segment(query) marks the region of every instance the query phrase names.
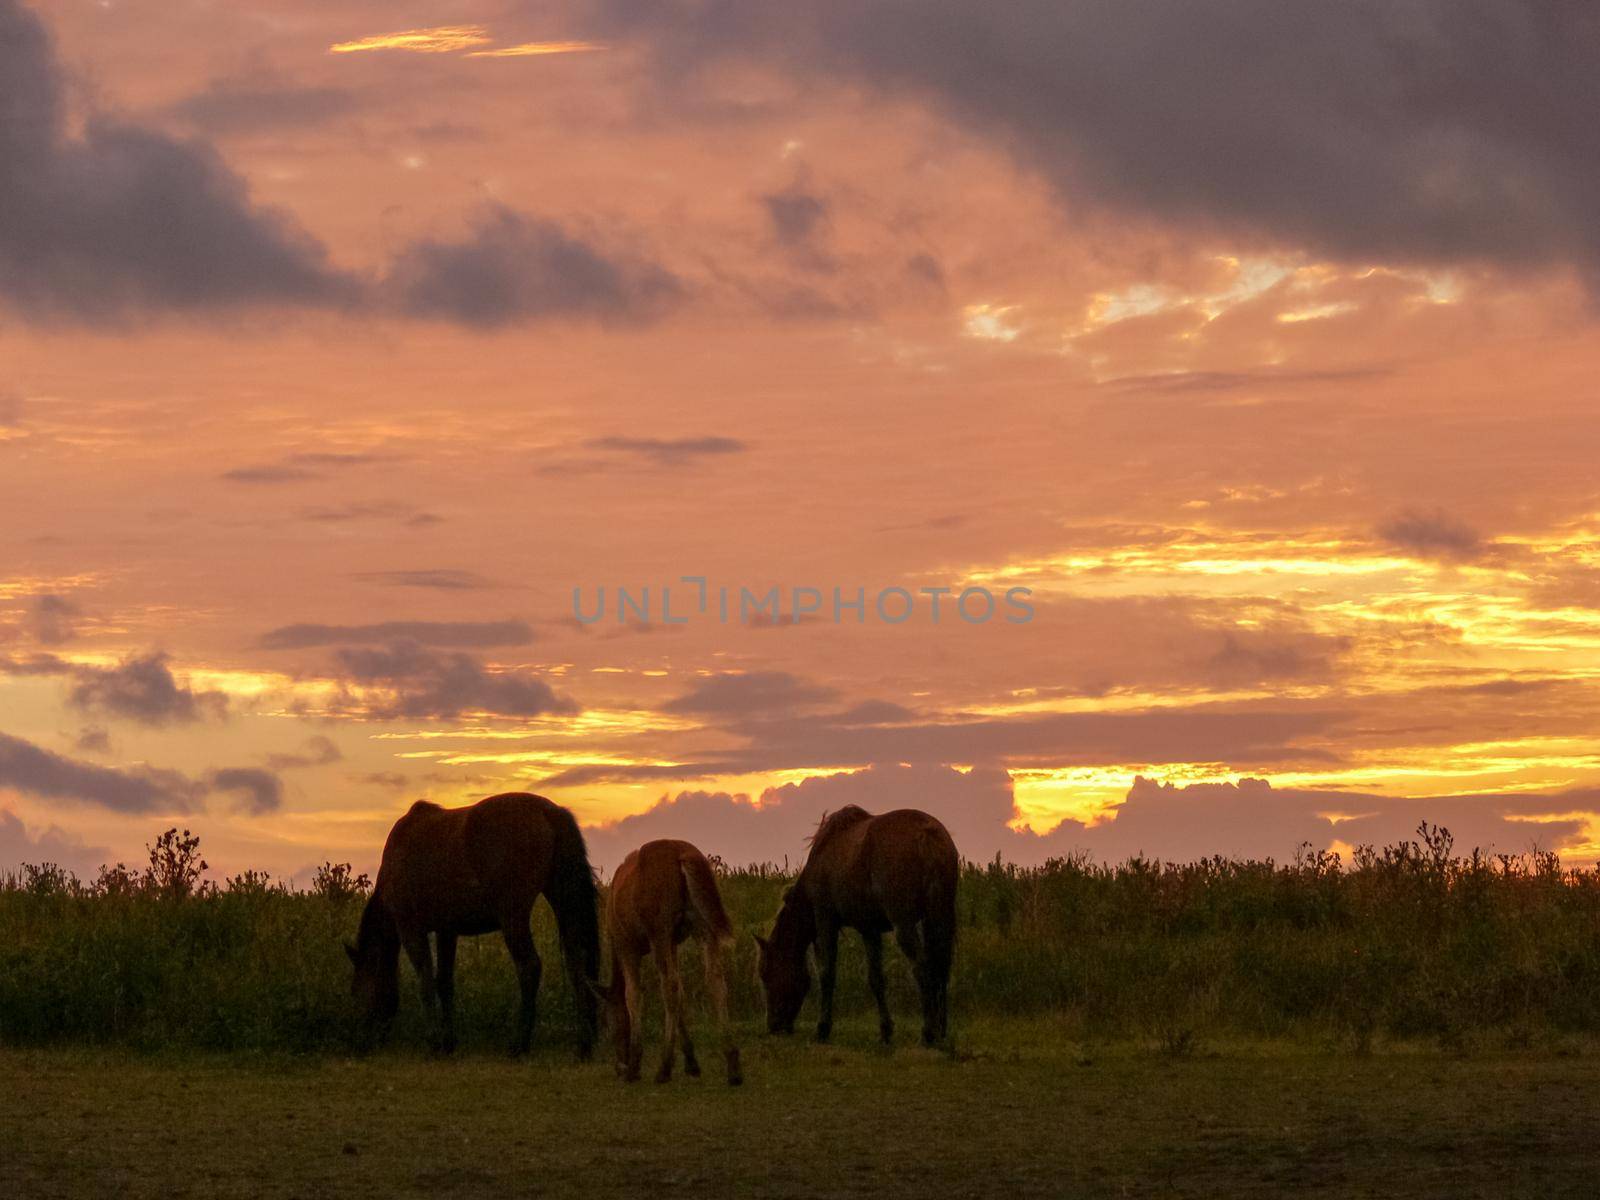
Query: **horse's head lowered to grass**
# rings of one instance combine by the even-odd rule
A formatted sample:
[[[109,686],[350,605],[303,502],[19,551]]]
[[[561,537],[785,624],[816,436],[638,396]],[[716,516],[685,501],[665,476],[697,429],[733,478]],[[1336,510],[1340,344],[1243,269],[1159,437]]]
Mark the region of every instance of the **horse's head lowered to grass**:
[[[768,1031],[775,1034],[791,1034],[812,983],[807,956],[808,951],[816,936],[814,916],[809,902],[796,886],[785,892],[784,903],[773,926],[770,938],[756,937],[759,949],[759,973],[766,999]]]
[[[359,1008],[366,1032],[384,1032],[397,1013],[399,1005],[398,961],[400,945],[393,923],[379,898],[374,894],[364,909],[355,945],[346,944],[345,950],[354,968],[350,993]]]

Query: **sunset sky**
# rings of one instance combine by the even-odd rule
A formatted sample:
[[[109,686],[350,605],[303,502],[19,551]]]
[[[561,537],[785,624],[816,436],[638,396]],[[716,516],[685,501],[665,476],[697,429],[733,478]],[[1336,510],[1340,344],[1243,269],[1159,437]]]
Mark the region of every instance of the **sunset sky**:
[[[0,0],[0,869],[48,858],[90,874],[176,824],[199,832],[216,877],[252,867],[301,878],[327,857],[373,869],[389,824],[419,796],[454,805],[500,790],[538,790],[577,811],[603,865],[650,836],[683,835],[732,861],[796,859],[823,809],[922,806],[945,819],[968,857],[1272,855],[1393,840],[1440,821],[1464,844],[1600,857],[1600,419],[1596,407],[1600,278],[1600,12],[1551,0],[1147,0],[792,0],[788,3],[480,0]],[[805,620],[616,620],[618,586],[694,606],[688,575],[734,590],[814,588],[827,599]],[[921,588],[1031,589],[1032,621],[932,619]],[[881,589],[906,588],[919,606],[899,625],[872,611]],[[833,620],[833,588],[868,595],[866,619]],[[573,612],[605,587],[607,618],[586,627]]]

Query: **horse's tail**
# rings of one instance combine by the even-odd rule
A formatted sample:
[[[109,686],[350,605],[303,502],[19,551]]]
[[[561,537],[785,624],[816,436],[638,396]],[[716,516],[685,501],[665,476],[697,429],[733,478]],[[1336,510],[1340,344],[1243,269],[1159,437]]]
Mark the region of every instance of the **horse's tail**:
[[[942,824],[935,821],[922,831],[919,848],[923,869],[925,914],[923,922],[923,940],[927,973],[933,989],[930,1007],[934,1036],[941,1040],[945,1037],[948,1015],[948,983],[952,968],[957,927],[956,890],[960,872],[960,859],[952,838]]]
[[[556,915],[566,968],[582,1026],[580,1047],[587,1055],[598,1026],[597,1000],[590,983],[598,983],[600,952],[598,889],[581,830],[571,811],[552,803],[548,814],[553,838],[552,867],[547,896]]]
[[[720,943],[731,941],[733,937],[733,927],[722,902],[713,871],[704,856],[699,854],[685,854],[679,861],[679,868],[685,882],[690,902],[697,917],[697,923],[710,938]]]

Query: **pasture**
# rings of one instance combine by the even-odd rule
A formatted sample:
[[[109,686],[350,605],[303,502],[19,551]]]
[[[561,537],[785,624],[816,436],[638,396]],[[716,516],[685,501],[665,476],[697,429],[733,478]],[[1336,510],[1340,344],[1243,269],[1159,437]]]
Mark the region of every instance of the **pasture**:
[[[1325,1047],[1223,1045],[1178,1058],[1129,1044],[1090,1046],[1048,1021],[978,1023],[955,1057],[920,1049],[876,1050],[874,1020],[841,1021],[831,1047],[746,1033],[746,1086],[731,1090],[715,1078],[623,1087],[605,1065],[576,1066],[562,1050],[544,1049],[524,1063],[481,1054],[444,1062],[395,1051],[370,1058],[129,1054],[124,1051],[0,1051],[0,1194],[38,1198],[113,1195],[132,1197],[605,1196],[1225,1196],[1540,1197],[1593,1195],[1600,1098],[1591,1042],[1580,1057],[1498,1050],[1463,1056],[1394,1047],[1365,1059]]]
[[[212,886],[155,855],[151,872],[110,872],[89,883],[36,867],[0,886],[0,1194],[245,1195],[565,1194],[570,1193],[1044,1195],[1280,1194],[1288,1190],[1379,1196],[1591,1194],[1600,1120],[1600,877],[1543,856],[1503,859],[1453,853],[1446,834],[1425,829],[1413,843],[1359,853],[1353,864],[1311,854],[1287,863],[968,865],[962,869],[948,1045],[916,1047],[916,997],[905,962],[889,950],[890,999],[901,1026],[896,1049],[881,1052],[858,939],[842,938],[834,1044],[814,1044],[814,994],[792,1039],[765,1036],[752,933],[767,930],[791,877],[767,868],[719,872],[719,884],[737,933],[729,970],[732,1009],[745,1059],[745,1087],[729,1090],[718,1078],[621,1085],[604,1051],[588,1066],[573,1062],[574,1015],[546,906],[536,909],[535,937],[547,964],[533,1059],[503,1057],[519,1004],[516,980],[498,936],[462,941],[455,1058],[431,1058],[409,967],[399,1019],[386,1048],[358,1055],[345,953],[362,909],[361,882],[334,868],[303,892],[251,874]],[[694,1032],[711,1037],[697,954],[684,967]],[[659,991],[646,968],[647,1047],[660,1044]]]

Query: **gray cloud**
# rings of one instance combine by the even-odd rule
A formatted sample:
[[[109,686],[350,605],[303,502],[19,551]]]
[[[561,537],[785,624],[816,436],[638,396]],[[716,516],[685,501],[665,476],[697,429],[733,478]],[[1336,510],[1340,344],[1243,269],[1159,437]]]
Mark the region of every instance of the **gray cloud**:
[[[782,711],[819,704],[834,698],[837,694],[833,689],[808,683],[788,673],[773,671],[760,671],[740,674],[721,674],[705,680],[663,706],[669,712],[705,714],[736,714],[767,711]]]
[[[414,642],[400,642],[384,648],[343,647],[335,654],[343,679],[366,689],[365,706],[375,718],[446,719],[474,710],[501,716],[527,717],[578,712],[577,704],[528,672],[492,672],[470,654],[432,651]]]
[[[1410,839],[1421,821],[1450,827],[1458,848],[1481,847],[1515,854],[1532,848],[1558,849],[1582,839],[1583,823],[1559,815],[1600,808],[1600,792],[1588,791],[1545,796],[1518,794],[1420,799],[1304,789],[1279,789],[1260,779],[1176,787],[1138,778],[1116,810],[1092,827],[1070,819],[1044,835],[1008,827],[1017,816],[1011,779],[1003,769],[979,767],[965,772],[939,765],[879,765],[766,790],[758,806],[745,796],[691,791],[665,796],[645,812],[587,832],[592,858],[610,868],[642,840],[681,836],[733,863],[804,860],[805,841],[825,812],[856,803],[876,812],[915,806],[942,819],[965,857],[982,862],[999,853],[1010,861],[1032,864],[1082,851],[1105,863],[1140,856],[1186,862],[1211,855],[1288,860],[1303,842],[1325,850],[1335,843],[1384,845]]]
[[[583,444],[586,448],[634,456],[662,466],[679,466],[702,458],[740,453],[748,448],[744,442],[729,437],[713,436],[662,438],[619,436],[607,436],[587,440]]]
[[[314,735],[306,740],[302,752],[293,754],[274,753],[267,757],[267,766],[274,771],[300,769],[333,764],[343,760],[343,753],[331,739],[322,735]]]
[[[0,808],[0,873],[12,870],[25,863],[32,864],[53,863],[73,872],[81,878],[91,877],[110,856],[109,848],[89,845],[80,838],[55,826],[49,826],[31,833],[17,815]]]
[[[283,788],[281,780],[270,771],[257,768],[226,768],[211,772],[207,781],[211,790],[236,795],[240,799],[239,809],[250,815],[262,815],[276,811],[281,807]]]
[[[153,726],[188,723],[226,717],[228,708],[226,696],[219,692],[196,692],[186,684],[179,683],[168,666],[169,657],[160,651],[141,656],[135,655],[110,668],[75,666],[70,671],[75,681],[69,694],[69,703],[82,710],[122,718]]]
[[[1377,528],[1378,537],[1389,544],[1422,558],[1465,561],[1479,557],[1485,547],[1478,533],[1464,522],[1441,510],[1432,511],[1407,510],[1391,517]]]
[[[395,461],[395,456],[369,452],[299,452],[287,456],[275,463],[259,464],[230,469],[222,473],[221,478],[228,481],[251,484],[272,484],[300,482],[326,478],[328,469],[343,469]]]
[[[830,208],[826,200],[809,192],[798,183],[782,191],[764,195],[760,198],[772,227],[775,238],[784,246],[794,248],[807,246],[828,223]]]
[[[395,309],[415,317],[448,320],[488,330],[528,320],[587,317],[609,325],[638,325],[657,319],[684,299],[685,287],[675,276],[656,264],[624,254],[603,252],[552,222],[496,207],[480,215],[467,237],[455,241],[419,240],[400,252],[383,285]]]
[[[455,569],[422,569],[418,570],[397,570],[360,573],[354,577],[361,581],[391,586],[445,590],[476,590],[491,589],[498,586],[493,581],[474,571]]]
[[[266,649],[293,649],[354,643],[386,643],[411,642],[421,646],[461,648],[485,648],[528,644],[534,640],[533,630],[525,622],[513,620],[490,622],[448,622],[400,621],[363,625],[296,624],[277,628],[263,635],[259,644]]]
[[[43,645],[56,645],[70,640],[76,636],[75,619],[83,615],[81,607],[66,597],[56,594],[42,594],[35,597],[27,618],[27,624],[35,639]]]
[[[0,732],[0,787],[47,799],[59,799],[91,804],[124,813],[175,813],[193,811],[200,789],[177,772],[144,768],[134,771],[116,770],[76,761],[43,749],[21,739]]]
[[[253,134],[280,129],[306,128],[325,124],[353,111],[357,105],[355,93],[343,88],[298,86],[263,77],[249,80],[215,79],[206,88],[181,100],[169,109],[174,116],[209,134]]]
[[[745,59],[926,102],[1043,174],[1067,199],[1125,206],[1239,244],[1268,243],[1359,261],[1595,267],[1600,245],[1592,201],[1600,181],[1600,129],[1591,118],[1600,33],[1590,6],[1542,0],[1325,0],[1284,6],[1279,0],[1021,2],[800,0],[784,5],[739,5],[720,0],[602,0],[597,36],[642,38],[654,49],[663,81],[728,58]]]
[[[352,283],[329,268],[322,247],[284,214],[252,204],[246,185],[210,148],[92,112],[78,133],[70,128],[61,72],[49,38],[36,15],[16,0],[0,0],[0,212],[0,293],[24,314],[38,319],[112,322],[159,308],[205,312],[245,302],[336,304],[353,299]]]

